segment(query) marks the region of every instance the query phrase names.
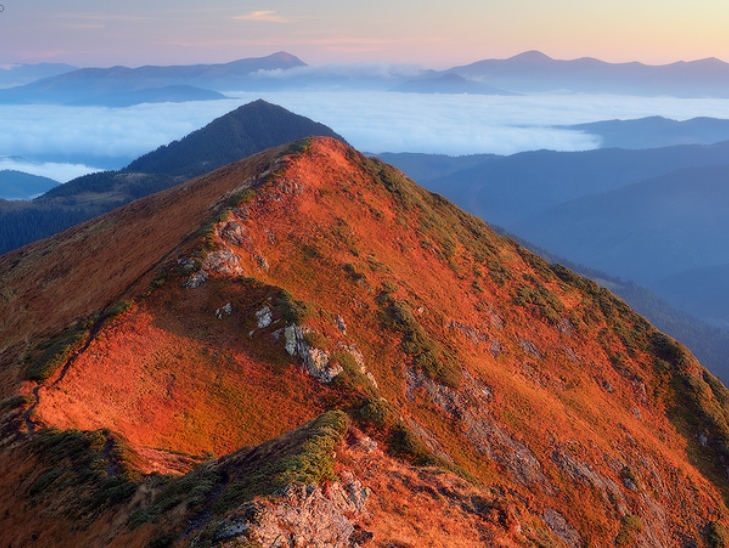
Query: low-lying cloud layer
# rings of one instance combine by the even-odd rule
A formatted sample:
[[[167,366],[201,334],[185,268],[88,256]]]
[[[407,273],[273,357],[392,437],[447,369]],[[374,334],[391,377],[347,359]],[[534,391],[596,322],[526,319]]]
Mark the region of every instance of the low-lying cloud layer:
[[[423,95],[386,92],[279,91],[227,93],[235,99],[207,102],[147,104],[121,109],[40,105],[18,106],[0,106],[0,157],[21,156],[36,161],[65,158],[91,165],[106,165],[103,160],[118,159],[119,165],[172,140],[178,139],[242,104],[261,98],[330,126],[358,149],[369,152],[423,152],[456,155],[479,153],[509,154],[532,149],[583,150],[599,147],[599,140],[593,136],[553,127],[615,118],[626,119],[658,115],[680,120],[698,116],[729,118],[729,100],[712,99],[645,98],[639,97],[582,95],[536,96]],[[42,174],[61,181],[70,179],[69,174],[91,169],[84,166],[45,165]],[[23,171],[41,174],[38,164]]]
[[[39,176],[47,177],[59,182],[64,183],[69,181],[75,178],[92,172],[99,171],[99,169],[82,164],[51,162],[35,162],[22,158],[13,157],[9,158],[0,158],[0,170],[10,170],[19,171]]]

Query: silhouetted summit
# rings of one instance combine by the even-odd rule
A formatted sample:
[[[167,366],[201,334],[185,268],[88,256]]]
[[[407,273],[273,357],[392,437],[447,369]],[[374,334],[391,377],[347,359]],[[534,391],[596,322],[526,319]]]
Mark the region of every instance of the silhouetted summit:
[[[258,100],[242,106],[213,121],[201,129],[193,132],[182,139],[160,147],[132,162],[124,171],[134,171],[152,173],[163,173],[174,176],[193,177],[207,172],[265,149],[310,136],[327,136],[345,142],[344,138],[328,127],[263,100]]]

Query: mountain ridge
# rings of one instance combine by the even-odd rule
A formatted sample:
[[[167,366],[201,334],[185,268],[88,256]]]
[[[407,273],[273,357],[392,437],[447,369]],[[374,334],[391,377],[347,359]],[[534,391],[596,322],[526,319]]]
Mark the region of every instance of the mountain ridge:
[[[584,543],[680,546],[688,540],[706,546],[727,524],[729,490],[722,443],[729,438],[729,392],[677,343],[656,330],[607,291],[559,266],[552,266],[436,195],[420,189],[396,170],[330,138],[314,138],[264,152],[126,206],[74,229],[0,257],[1,310],[0,390],[7,443],[0,446],[3,485],[0,518],[7,536],[22,545],[35,536],[39,545],[93,538],[100,544],[271,542],[286,529],[285,507],[300,519],[288,528],[288,545],[429,544],[580,545]],[[149,474],[175,470],[176,478]],[[314,509],[331,508],[324,518]]]
[[[226,63],[168,66],[145,66],[134,68],[119,66],[108,68],[83,68],[44,78],[19,87],[0,90],[0,103],[66,103],[90,100],[97,96],[115,93],[129,93],[151,88],[156,88],[173,85],[188,85],[216,91],[227,91],[226,87],[238,85],[250,78],[251,74],[261,70],[287,69],[295,67],[306,66],[304,62],[292,55],[285,52],[279,52],[264,57],[254,58],[246,58]]]
[[[122,170],[93,173],[75,179],[53,189],[31,201],[12,203],[0,202],[0,214],[5,222],[0,227],[0,254],[88,219],[101,214],[130,201],[177,184],[193,176],[202,174],[256,152],[317,133],[344,140],[328,127],[269,103],[259,100],[239,107],[179,140],[162,146],[139,158]]]

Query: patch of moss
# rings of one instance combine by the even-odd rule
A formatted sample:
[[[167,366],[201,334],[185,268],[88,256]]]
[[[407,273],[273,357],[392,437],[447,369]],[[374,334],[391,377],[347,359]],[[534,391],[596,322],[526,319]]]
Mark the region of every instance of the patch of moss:
[[[565,311],[565,306],[559,298],[537,280],[532,278],[533,286],[529,285],[525,285],[518,288],[517,293],[513,300],[514,304],[525,307],[532,306],[536,307],[541,317],[553,324],[559,323]]]
[[[335,410],[327,412],[292,432],[255,448],[243,458],[245,466],[236,466],[236,477],[232,478],[212,508],[215,513],[222,513],[252,499],[257,496],[264,496],[293,483],[310,484],[336,480],[334,468],[334,450],[341,441],[349,427],[349,418],[344,412]]]
[[[708,548],[725,548],[729,547],[729,531],[724,525],[717,521],[712,521],[706,528],[704,535]]]
[[[345,350],[339,350],[331,354],[330,358],[331,362],[339,364],[342,368],[342,372],[334,378],[331,385],[347,392],[365,394],[371,397],[376,396],[376,391],[370,379],[364,374],[360,370],[359,366],[354,357],[351,353]]]
[[[290,324],[301,325],[308,319],[316,316],[317,312],[316,306],[312,303],[305,301],[295,299],[287,290],[280,290],[279,294],[274,300],[274,305],[276,309],[282,316],[285,321]]]
[[[392,299],[388,294],[381,301],[383,308],[380,315],[382,323],[387,327],[401,333],[402,337],[400,347],[403,352],[411,357],[413,367],[422,371],[430,377],[452,387],[456,387],[460,384],[461,368],[454,358],[444,351],[437,342],[430,338],[424,329],[414,317],[409,307],[406,303]]]
[[[166,484],[154,499],[151,505],[136,511],[129,516],[128,523],[130,527],[136,528],[148,522],[157,522],[163,518],[166,513],[182,505],[187,509],[200,506],[221,481],[221,475],[211,465],[201,465],[182,477],[173,479],[169,477],[164,479]]]
[[[27,366],[25,373],[26,379],[40,382],[44,382],[49,378],[70,359],[73,354],[81,349],[88,340],[89,330],[83,327],[77,327],[69,330],[58,338],[53,340],[41,347],[42,353]]]
[[[129,449],[106,430],[89,431],[69,430],[64,431],[54,428],[48,428],[40,431],[33,440],[33,444],[42,464],[41,470],[46,469],[33,481],[28,494],[32,497],[47,496],[51,491],[54,498],[69,499],[69,504],[73,511],[81,513],[94,512],[129,500],[136,492],[139,475],[127,465],[130,460]]]
[[[26,406],[32,404],[34,400],[31,396],[22,396],[18,395],[16,396],[12,396],[0,401],[0,411],[15,409]]]
[[[303,336],[304,342],[313,348],[326,351],[330,349],[333,344],[331,340],[320,332],[312,330],[304,332]]]
[[[634,514],[626,514],[621,520],[619,530],[614,542],[616,546],[628,546],[634,542],[638,534],[642,531],[643,527],[642,519],[638,516]]]
[[[134,304],[134,300],[125,300],[121,301],[110,308],[104,315],[108,318],[112,318],[123,314],[131,310]]]

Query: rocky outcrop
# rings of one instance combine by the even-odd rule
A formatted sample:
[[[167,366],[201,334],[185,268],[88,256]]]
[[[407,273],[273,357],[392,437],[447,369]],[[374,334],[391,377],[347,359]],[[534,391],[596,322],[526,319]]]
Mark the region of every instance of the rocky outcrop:
[[[562,514],[551,508],[546,508],[543,517],[544,520],[555,535],[570,548],[579,548],[584,545],[582,539],[577,530],[568,523]]]
[[[324,487],[298,484],[289,486],[273,497],[245,504],[219,524],[213,535],[215,545],[225,547],[239,546],[246,542],[257,542],[264,546],[277,548],[296,547],[327,548],[360,546],[372,538],[372,534],[357,528],[355,519],[366,513],[365,505],[371,492],[350,474],[345,474],[345,481],[332,483]]]
[[[229,248],[224,248],[208,253],[203,263],[203,270],[229,276],[241,276],[245,275],[244,271],[240,263],[240,257]]]
[[[522,442],[516,439],[497,424],[488,406],[492,393],[491,389],[471,376],[468,372],[464,371],[462,386],[457,390],[440,384],[421,373],[410,370],[407,374],[408,387],[406,395],[413,401],[415,389],[423,388],[435,405],[447,414],[460,421],[465,435],[477,451],[492,460],[506,467],[516,482],[528,486],[536,486],[546,493],[553,494],[553,489],[544,473],[540,462],[534,453]]]
[[[298,356],[302,358],[303,365],[308,373],[322,382],[329,383],[338,375],[343,371],[342,367],[338,364],[331,362],[329,353],[323,350],[313,347],[306,342],[305,337],[306,329],[296,325],[292,325],[273,333],[275,337],[280,337],[282,331],[283,333],[285,348],[288,354],[292,356]]]

